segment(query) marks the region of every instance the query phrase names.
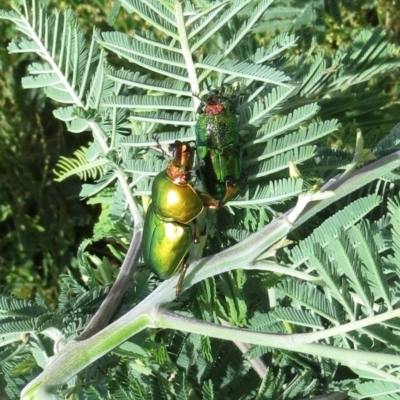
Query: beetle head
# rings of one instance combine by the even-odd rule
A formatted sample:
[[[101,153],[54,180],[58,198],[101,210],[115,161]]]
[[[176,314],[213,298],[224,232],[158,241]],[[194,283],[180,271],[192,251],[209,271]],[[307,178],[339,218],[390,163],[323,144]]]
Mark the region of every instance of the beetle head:
[[[168,164],[166,171],[169,178],[175,183],[179,185],[187,185],[191,178],[191,172],[193,167],[194,157],[194,152],[191,146],[187,143],[175,141],[173,153],[174,157]]]

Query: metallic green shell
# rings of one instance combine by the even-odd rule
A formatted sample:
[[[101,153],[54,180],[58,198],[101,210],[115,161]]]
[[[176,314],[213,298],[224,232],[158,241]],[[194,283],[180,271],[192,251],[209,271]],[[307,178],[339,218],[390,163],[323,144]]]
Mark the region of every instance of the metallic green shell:
[[[232,184],[236,184],[242,179],[242,154],[239,142],[239,127],[237,119],[235,115],[231,110],[232,107],[228,107],[230,101],[221,98],[222,111],[219,113],[208,114],[201,109],[195,128],[196,138],[196,150],[199,161],[199,170],[200,178],[204,187],[211,196],[218,200],[223,199],[226,193],[226,181],[229,180]],[[210,98],[215,102],[216,98],[211,96]]]
[[[233,145],[220,149],[209,148],[203,147],[197,150],[203,154],[203,164],[199,167],[200,177],[203,184],[210,195],[216,199],[221,199],[224,197],[226,190],[226,179],[229,178],[232,182],[236,182],[241,179],[242,171],[242,165],[241,150],[239,145]]]
[[[228,110],[227,110],[219,114],[208,115],[206,114],[200,114],[195,127],[196,139],[196,145],[209,147],[220,148],[239,144],[239,128],[236,116]]]
[[[145,228],[143,236],[143,255],[146,265],[157,275],[162,279],[168,279],[180,268],[193,241],[193,237],[190,225],[185,225],[175,222],[168,222],[158,217],[155,212],[152,203],[148,209],[145,221]]]
[[[159,173],[154,180],[152,188],[152,203],[154,211],[163,221],[177,222],[187,224],[194,220],[203,210],[203,202],[191,185],[178,185],[171,180],[164,171]]]

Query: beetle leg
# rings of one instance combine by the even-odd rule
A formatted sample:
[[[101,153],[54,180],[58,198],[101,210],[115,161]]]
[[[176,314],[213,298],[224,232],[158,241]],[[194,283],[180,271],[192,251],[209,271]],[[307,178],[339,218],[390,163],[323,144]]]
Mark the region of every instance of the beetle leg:
[[[225,181],[225,185],[226,189],[225,195],[221,201],[220,199],[220,207],[222,207],[232,196],[236,194],[239,189],[239,184],[241,183],[241,179],[236,181],[237,180],[234,181],[232,177],[228,176],[230,177],[226,177]]]
[[[222,200],[217,200],[208,194],[204,193],[199,193],[204,205],[210,209],[214,209],[217,210],[221,208],[234,194],[236,194],[239,189],[239,186],[242,181],[242,176],[238,181],[234,181],[232,177],[227,177],[225,180],[225,184],[226,190],[225,195]]]
[[[213,197],[208,194],[201,192],[200,191],[199,195],[202,200],[204,205],[210,209],[214,209],[216,210],[222,207],[223,203],[219,200],[214,199]]]
[[[183,264],[182,265],[178,282],[176,288],[176,292],[175,301],[178,301],[181,291],[184,278],[186,274],[187,268],[188,270],[189,265],[185,260]]]

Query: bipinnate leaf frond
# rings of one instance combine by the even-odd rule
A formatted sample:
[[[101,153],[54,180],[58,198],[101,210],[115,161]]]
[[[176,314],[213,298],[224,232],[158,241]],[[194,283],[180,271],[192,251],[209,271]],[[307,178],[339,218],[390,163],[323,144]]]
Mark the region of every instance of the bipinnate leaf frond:
[[[110,172],[100,178],[93,184],[84,184],[82,185],[82,189],[80,193],[80,197],[83,198],[91,197],[97,194],[101,191],[103,190],[114,181],[117,179],[115,174],[111,172]]]
[[[74,175],[78,175],[80,179],[85,180],[92,179],[96,179],[103,175],[106,166],[109,162],[104,158],[99,158],[92,162],[88,161],[86,156],[88,148],[82,147],[74,152],[74,158],[60,157],[59,161],[58,161],[54,171],[56,178],[55,180],[59,182],[69,177]]]
[[[301,107],[286,115],[280,115],[276,117],[264,124],[257,131],[255,138],[247,144],[244,145],[244,148],[260,143],[281,135],[284,133],[290,132],[297,129],[302,124],[317,114],[319,106],[315,103]]]
[[[297,40],[295,35],[291,35],[287,32],[283,32],[274,37],[271,41],[266,48],[262,47],[258,48],[256,52],[252,55],[252,59],[255,63],[260,64],[267,62],[271,62],[284,56],[286,50],[296,46],[296,40]]]
[[[363,272],[364,278],[368,280],[369,287],[375,296],[375,298],[382,298],[386,307],[390,310],[392,308],[390,291],[387,278],[384,273],[384,261],[379,257],[376,256],[386,250],[382,243],[379,247],[380,241],[379,243],[380,236],[376,235],[373,235],[373,226],[366,220],[362,220],[359,224],[351,227],[349,231],[349,235],[356,251],[362,262],[363,267],[367,270]],[[369,297],[373,297],[371,293]]]
[[[331,261],[335,264],[336,269],[346,276],[356,294],[361,304],[365,307],[366,311],[369,315],[373,315],[373,297],[369,287],[364,284],[366,277],[363,270],[361,259],[358,252],[353,247],[353,243],[351,243],[346,233],[341,230],[337,239],[330,237],[326,237],[328,247]]]
[[[154,91],[177,95],[179,96],[186,95],[190,92],[190,86],[188,82],[176,80],[161,80],[153,79],[146,75],[142,75],[138,72],[133,72],[123,69],[117,70],[113,68],[109,68],[107,72],[109,78],[116,82],[131,88],[139,88],[144,89],[150,92]]]
[[[2,321],[1,326],[3,326],[3,322],[13,320],[17,321],[28,320],[31,318],[35,318],[48,311],[47,307],[40,306],[40,305],[28,300],[20,299],[14,296],[6,290],[2,290],[0,294],[0,311],[1,309],[0,318]]]
[[[291,79],[281,71],[280,71],[272,67],[261,65],[248,61],[236,61],[225,59],[219,55],[210,55],[195,64],[196,67],[209,71],[214,71],[223,74],[229,75],[234,79],[253,79],[262,83],[286,87],[289,88],[290,84],[286,83]]]
[[[169,97],[165,96],[161,97],[157,96],[117,96],[113,97],[107,97],[102,100],[102,104],[106,107],[116,107],[129,109],[136,112],[165,110],[174,111],[180,111],[185,112],[192,111],[193,106],[190,100],[173,97]]]
[[[312,252],[314,243],[317,243],[321,246],[325,247],[327,242],[326,241],[328,237],[337,237],[342,229],[346,230],[358,222],[372,210],[380,205],[381,198],[374,194],[372,194],[366,197],[358,199],[347,206],[322,223],[319,227],[315,229],[311,235],[302,241],[290,251],[290,257],[294,267],[301,265],[307,258],[305,252]]]
[[[241,127],[244,128],[248,126],[258,127],[259,126],[270,117],[278,113],[287,100],[294,95],[297,90],[296,86],[288,87],[279,86],[277,87],[273,87],[265,97],[253,103],[251,109],[248,105],[249,99],[240,105],[239,111],[244,110],[241,112],[240,119]]]
[[[72,158],[61,158],[57,166],[58,181],[74,174],[94,182],[84,184],[80,196],[102,206],[102,218],[96,226],[92,241],[107,239],[111,256],[118,263],[123,257],[132,222],[142,224],[141,214],[151,193],[152,179],[165,168],[169,158],[168,145],[177,140],[193,143],[199,102],[210,90],[219,89],[234,102],[237,113],[243,157],[243,181],[237,195],[217,214],[217,222],[208,229],[215,240],[209,241],[205,250],[212,254],[242,240],[287,210],[284,203],[301,194],[314,176],[334,176],[352,162],[353,154],[344,149],[325,148],[326,138],[336,135],[342,122],[387,106],[387,97],[378,96],[365,82],[388,73],[399,65],[398,47],[388,43],[388,34],[378,29],[364,30],[347,49],[341,48],[330,57],[310,47],[308,53],[294,51],[296,36],[281,32],[274,37],[276,28],[288,27],[289,20],[310,9],[308,4],[296,7],[270,0],[219,1],[211,3],[186,1],[118,0],[110,18],[115,20],[118,10],[123,7],[139,28],[133,33],[94,31],[92,40],[87,41],[72,11],[48,13],[45,2],[23,0],[11,12],[0,11],[0,18],[13,21],[23,36],[9,45],[12,53],[38,55],[23,86],[43,91],[58,104],[54,113],[73,133],[93,132],[91,147],[78,150]],[[265,251],[270,260],[257,260],[245,270],[233,270],[219,277],[212,277],[198,285],[198,296],[178,310],[184,317],[220,324],[225,323],[269,333],[306,336],[309,344],[369,353],[398,353],[399,318],[388,318],[396,309],[399,297],[400,233],[400,200],[372,194],[350,199],[351,203],[322,222],[308,237],[302,240],[303,226]],[[92,365],[84,373],[92,387],[79,388],[79,396],[121,398],[165,398],[168,392],[179,398],[189,398],[197,382],[206,382],[202,389],[203,398],[228,398],[227,387],[240,398],[302,398],[313,395],[318,383],[316,370],[329,379],[334,376],[338,361],[297,353],[296,349],[254,346],[244,356],[228,341],[215,341],[199,334],[166,329],[134,336],[113,351],[112,356],[100,359],[105,369]],[[49,339],[42,334],[47,327],[70,339],[77,336],[101,302],[116,274],[111,259],[89,253],[89,239],[78,250],[77,264],[84,283],[71,272],[63,275],[57,310],[50,309],[39,295],[36,302],[17,301],[10,293],[0,290],[1,315],[0,344],[13,346],[11,352],[0,354],[9,357],[28,333],[33,343],[30,352],[21,351],[15,357],[21,365],[33,356],[38,367],[46,368]],[[373,393],[397,395],[397,371],[391,366],[347,362],[362,377],[377,379],[369,386],[354,388],[367,396]],[[159,284],[154,275],[139,268],[119,314],[134,307]],[[252,358],[266,355],[260,389],[245,394],[241,378],[252,373]],[[386,138],[379,141],[371,152],[379,158],[399,147],[399,125]],[[388,212],[373,223],[365,219],[386,206]],[[101,371],[108,371],[111,364],[114,378],[106,383]],[[253,35],[268,31],[265,47]],[[16,365],[13,360],[4,363],[9,378]],[[130,366],[134,373],[124,371],[127,357],[135,359]],[[344,101],[351,87],[353,107]],[[392,185],[396,170],[384,178]],[[335,391],[341,384],[331,381],[329,390]],[[294,164],[304,175],[292,174]],[[196,164],[191,172],[196,185]],[[9,390],[18,397],[17,386]],[[379,316],[377,324],[368,322]],[[262,268],[278,271],[265,273]],[[354,386],[362,380],[352,379]]]
[[[290,279],[286,279],[277,284],[277,289],[288,297],[292,299],[292,306],[302,307],[317,315],[335,325],[341,323],[342,316],[338,312],[337,308],[334,307],[334,300],[333,302],[325,295],[323,290],[316,290],[315,285],[308,282],[297,281]]]
[[[398,198],[388,200],[388,207],[392,228],[392,236],[382,240],[388,227],[386,219],[373,224],[360,218],[380,204],[380,197],[375,194],[356,200],[344,209],[333,215],[330,222],[326,221],[309,236],[288,252],[292,263],[289,268],[301,268],[305,273],[320,277],[320,283],[303,282],[288,276],[277,285],[278,299],[291,299],[290,305],[296,310],[302,309],[320,317],[332,327],[361,320],[366,320],[378,314],[384,316],[387,312],[388,318],[384,322],[367,326],[353,332],[347,331],[343,337],[335,339],[346,343],[352,342],[368,350],[373,339],[375,346],[390,346],[397,350],[396,338],[400,327],[398,320],[389,318],[390,313],[397,302],[398,294],[392,283],[398,279],[398,269],[393,267],[397,256],[396,233],[400,205]],[[276,308],[274,313],[288,323],[304,327],[310,320],[295,317],[292,311],[280,311]],[[384,232],[378,234],[379,229]],[[289,304],[285,301],[285,308]]]
[[[352,86],[358,85],[370,79],[374,76],[378,76],[398,65],[398,59],[399,49],[388,43],[388,33],[383,31],[380,27],[373,30],[364,30],[357,36],[348,49],[341,48],[330,60],[327,60],[323,53],[318,53],[312,59],[307,60],[308,56],[304,54],[297,59],[298,64],[297,75],[302,84],[300,90],[300,94],[309,96],[318,94],[324,91],[328,88],[333,91],[342,91]]]
[[[279,320],[286,323],[291,323],[302,326],[308,327],[314,329],[324,329],[322,321],[319,317],[314,315],[313,313],[289,307],[278,307],[272,314]]]
[[[273,180],[264,185],[253,186],[243,194],[240,194],[229,202],[228,207],[244,207],[248,209],[253,208],[257,209],[265,207],[265,204],[277,204],[299,195],[303,190],[303,179],[295,179],[287,178],[285,179]]]
[[[156,0],[121,0],[120,2],[125,9],[130,13],[136,13],[144,20],[171,38],[177,38],[177,32],[175,24],[175,19],[172,11],[165,6],[164,2],[160,2]]]
[[[326,285],[327,289],[326,294],[335,299],[343,308],[346,314],[349,315],[351,320],[355,318],[353,310],[354,306],[354,302],[350,295],[349,290],[343,287],[344,281],[341,273],[338,269],[335,261],[330,259],[329,248],[323,247],[318,243],[314,243],[312,250],[309,252],[305,252],[308,258],[304,265],[310,270],[314,270]]]
[[[224,52],[226,54],[230,54],[231,50],[236,48],[238,45],[244,38],[257,24],[261,19],[270,6],[274,3],[274,0],[261,0],[257,5],[252,11],[252,12],[247,20],[242,20],[240,29],[235,33],[225,45],[226,48]]]
[[[219,6],[215,5],[214,8],[209,8],[204,16],[200,16],[192,28],[192,20],[190,17],[187,21],[189,42],[191,52],[194,52],[215,35],[218,31],[222,29],[245,7],[252,1],[248,0],[242,1],[236,0],[233,2],[224,2]]]
[[[205,400],[212,400],[215,398],[213,389],[213,385],[212,380],[209,380],[203,384],[202,391],[202,398]]]
[[[128,167],[128,171],[137,174],[138,184],[133,186],[141,194],[148,190],[148,180],[139,175],[155,176],[157,164],[150,164],[141,171],[128,164],[135,146],[157,145],[154,139],[155,132],[161,143],[172,143],[176,140],[194,140],[194,134],[182,129],[186,127],[192,129],[196,121],[193,94],[202,82],[211,74],[223,75],[226,82],[258,82],[265,87],[257,92],[259,97],[242,98],[238,105],[241,128],[254,132],[254,128],[259,126],[259,132],[244,145],[250,147],[297,129],[301,124],[308,123],[318,110],[316,104],[301,107],[281,118],[270,118],[280,113],[287,102],[297,94],[299,85],[293,85],[284,71],[267,62],[282,57],[283,51],[294,45],[295,38],[282,33],[264,52],[260,49],[246,60],[241,61],[231,57],[242,38],[255,28],[274,1],[261,1],[244,19],[238,15],[248,2],[214,4],[199,15],[188,5],[180,20],[178,8],[150,0],[145,2],[131,1],[120,2],[129,12],[135,13],[146,21],[153,21],[155,28],[171,39],[164,39],[150,31],[129,36],[123,33],[94,31],[93,40],[87,45],[72,13],[57,13],[54,18],[48,18],[44,7],[39,10],[46,29],[35,25],[34,19],[19,18],[31,40],[40,47],[44,62],[32,64],[33,78],[29,78],[31,87],[46,87],[51,98],[70,105],[56,110],[54,115],[63,120],[71,131],[79,133],[94,128],[95,139],[100,145],[100,152],[85,166],[82,159],[75,165],[65,159],[60,160],[59,166],[64,165],[59,179],[77,172],[83,179],[100,177],[94,171],[104,174],[115,168],[104,155],[115,147],[130,142],[133,149],[121,151],[122,158],[118,162]],[[281,142],[274,142],[261,155],[249,152],[245,165],[252,165],[249,175],[250,188],[259,178],[286,170],[289,162],[303,162],[312,157],[315,151],[309,144],[338,128],[337,122],[332,121],[330,125],[321,125],[317,132],[303,128],[299,135],[293,135],[280,150]],[[242,25],[220,53],[197,57],[196,49],[210,38],[212,30],[229,29],[228,24],[233,18],[237,18]],[[105,61],[105,55],[101,47],[147,70],[148,74],[110,68]],[[91,187],[87,183],[81,196],[94,195],[113,180],[113,174],[109,173]],[[128,131],[127,112],[132,126],[139,123],[153,127],[156,131],[147,131],[144,138],[140,129],[132,136],[123,136]],[[147,95],[119,95],[121,85],[129,89],[147,90]],[[164,125],[182,128],[176,131],[165,129]],[[151,75],[157,74],[167,79],[154,79]],[[52,40],[40,34],[47,30]],[[140,155],[132,158],[140,165]],[[67,40],[61,40],[61,34],[67,34]],[[193,81],[193,72],[197,78],[197,85]],[[189,44],[189,54],[185,44],[185,39]],[[28,46],[20,44],[20,51]],[[203,33],[207,23],[207,33]],[[181,23],[187,24],[183,30]]]
[[[297,148],[284,152],[265,161],[259,162],[253,166],[248,168],[248,181],[256,180],[260,178],[280,172],[284,170],[288,170],[290,161],[296,160],[296,162],[304,162],[309,159],[312,158],[315,153],[315,146],[302,146],[304,147]]]
[[[335,119],[322,122],[313,121],[319,110],[319,101],[304,105],[290,105],[301,96],[316,96],[338,84],[342,90],[346,76],[353,85],[393,67],[396,61],[389,63],[388,58],[397,52],[396,48],[385,44],[386,33],[377,30],[360,34],[348,53],[341,49],[328,63],[322,53],[296,58],[296,75],[294,79],[288,75],[286,50],[295,46],[296,38],[283,32],[273,38],[266,47],[253,50],[248,46],[242,46],[243,40],[258,31],[259,27],[285,11],[294,14],[299,11],[281,8],[272,0],[258,1],[255,7],[248,7],[251,2],[241,1],[214,3],[201,10],[189,2],[182,3],[127,0],[119,4],[156,29],[130,35],[119,32],[106,32],[94,31],[93,40],[87,44],[71,10],[49,16],[42,3],[23,1],[27,13],[19,14],[16,10],[3,14],[4,18],[12,19],[27,37],[11,45],[11,51],[39,53],[44,62],[31,64],[32,76],[26,82],[29,87],[45,87],[49,96],[70,106],[57,108],[54,115],[64,121],[73,133],[92,129],[100,150],[91,161],[105,167],[102,174],[126,164],[129,159],[140,160],[143,155],[134,148],[156,146],[155,137],[162,143],[172,143],[176,140],[194,140],[193,128],[196,122],[197,96],[204,93],[210,83],[215,87],[221,84],[239,86],[237,105],[240,127],[247,135],[243,145],[245,166],[248,170],[248,189],[251,190],[265,178],[272,179],[288,170],[289,163],[301,164],[316,156],[316,144],[339,128],[341,124]],[[146,70],[144,74],[129,70],[110,68],[102,48]],[[199,54],[198,49],[209,44],[217,33],[231,38],[223,43],[220,52]],[[131,177],[141,183],[132,186],[143,193],[155,171],[150,164],[142,171],[145,178]],[[96,194],[112,174],[99,180],[92,189],[86,188],[83,194]],[[336,158],[323,158],[326,168],[339,166]],[[110,151],[116,152],[118,159],[103,158]],[[152,129],[137,128],[141,124]]]
[[[81,106],[86,103],[86,96],[91,84],[91,78],[99,65],[99,52],[97,43],[93,41],[87,50],[83,34],[78,26],[71,9],[67,9],[63,14],[57,11],[49,18],[44,2],[33,3],[32,13],[27,7],[25,16],[14,11],[7,13],[3,11],[0,15],[4,18],[11,18],[17,22],[17,28],[27,37],[11,43],[8,50],[12,53],[25,53],[34,52],[41,56],[44,62],[31,64],[30,69],[31,76],[24,78],[23,83],[24,87],[29,88],[43,87],[48,96],[61,103],[74,104]]]
[[[357,392],[355,393],[358,398],[368,398],[382,399],[386,398],[394,400],[400,399],[400,385],[399,383],[383,381],[381,379],[377,374],[371,374],[368,381],[360,383],[356,385]]]
[[[259,146],[254,145],[254,149],[249,151],[245,165],[258,164],[266,159],[272,159],[277,158],[284,153],[297,149],[301,149],[332,132],[336,131],[338,127],[338,122],[334,120],[332,121],[327,121],[324,123],[313,123],[308,126],[308,128],[301,128],[296,132],[287,134],[277,139],[275,138],[267,142],[264,148],[259,149]],[[297,158],[293,158],[293,160],[300,160],[305,161],[304,157]]]
[[[373,154],[381,157],[391,153],[399,149],[400,147],[400,124],[398,124],[391,129],[390,133],[380,140],[376,145],[373,150]]]
[[[390,258],[390,262],[391,262],[395,265],[397,270],[400,260],[400,219],[399,215],[400,205],[400,200],[398,196],[388,200],[388,206],[390,218],[391,228],[391,233],[393,244],[393,253]]]

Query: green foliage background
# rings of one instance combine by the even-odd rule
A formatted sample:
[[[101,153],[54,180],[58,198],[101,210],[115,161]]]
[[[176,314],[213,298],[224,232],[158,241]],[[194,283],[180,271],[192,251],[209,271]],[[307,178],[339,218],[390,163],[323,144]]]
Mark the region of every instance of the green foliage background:
[[[1,171],[0,212],[0,230],[1,234],[0,247],[0,282],[20,297],[32,298],[37,290],[43,291],[50,301],[56,301],[58,290],[60,272],[72,267],[76,266],[76,251],[80,241],[91,233],[92,215],[96,215],[96,209],[88,210],[78,197],[80,185],[77,180],[54,186],[54,176],[52,171],[60,155],[71,154],[81,142],[86,143],[89,138],[78,138],[71,135],[65,136],[65,127],[53,117],[52,112],[54,107],[41,90],[25,91],[21,86],[21,78],[26,75],[30,57],[25,55],[10,55],[7,50],[8,43],[15,35],[14,26],[2,20],[0,27],[1,31],[1,95],[0,166]],[[6,2],[2,2],[2,7],[6,7]]]
[[[115,123],[117,146],[115,152],[88,164],[86,151],[93,139],[90,132],[71,133],[51,112],[61,104],[48,99],[40,88],[25,90],[21,89],[21,79],[28,75],[28,64],[39,59],[33,54],[9,54],[5,46],[16,34],[11,23],[1,20],[0,134],[0,269],[3,309],[29,310],[23,317],[5,316],[2,334],[14,334],[29,331],[24,324],[30,318],[35,324],[33,345],[19,349],[19,342],[3,347],[3,377],[13,381],[6,388],[11,399],[46,365],[43,354],[52,355],[52,340],[38,333],[49,327],[58,327],[68,340],[75,338],[86,324],[103,299],[107,286],[114,281],[131,235],[130,212],[120,186],[107,182],[107,173],[122,169],[134,182],[137,169],[147,172],[146,179],[137,182],[135,197],[141,211],[155,173],[166,167],[154,151],[148,149],[149,139],[155,132],[166,144],[178,137],[187,137],[186,124],[177,128],[153,123],[155,117],[176,118],[177,124],[191,120],[191,113],[163,113],[163,97],[159,98],[157,113],[147,114],[148,110],[129,109],[129,103],[146,104],[143,96],[153,91],[122,85],[118,94],[111,82],[129,82],[135,72],[150,74],[149,79],[163,79],[160,75],[140,66],[133,68],[129,58],[116,48],[124,39],[111,35],[112,31],[127,34],[153,32],[155,41],[165,40],[165,34],[135,13],[131,14],[122,8],[119,15],[114,14],[120,4],[68,2],[88,42],[92,40],[94,26],[109,34],[94,33],[97,42],[108,51],[106,72],[110,93],[102,98],[103,106],[116,109],[116,116],[101,115],[103,125]],[[299,90],[272,112],[278,119],[308,105],[313,118],[299,123],[299,129],[307,129],[314,142],[295,157],[304,180],[289,182],[287,167],[289,159],[275,160],[276,174],[270,164],[248,164],[249,184],[232,204],[220,212],[209,233],[212,237],[203,254],[212,255],[257,231],[294,204],[297,195],[316,182],[334,177],[351,162],[356,148],[356,128],[362,129],[366,146],[379,158],[397,149],[398,128],[391,130],[398,122],[399,42],[399,12],[391,2],[321,1],[297,1],[278,4],[275,11],[253,29],[235,50],[235,59],[245,60],[259,48],[268,48],[278,35],[277,46],[292,42],[287,34],[298,36],[296,46],[290,46],[270,64],[299,84]],[[400,384],[388,379],[390,368],[382,370],[383,379],[370,388],[377,371],[363,372],[328,359],[260,346],[246,349],[266,367],[262,375],[232,342],[214,340],[202,335],[170,330],[146,330],[136,335],[82,372],[60,392],[62,396],[90,398],[277,398],[300,399],[309,395],[349,390],[353,398],[365,398],[375,391],[377,400],[390,391],[393,399],[400,398]],[[310,283],[297,283],[278,274],[234,270],[216,279],[206,280],[184,293],[180,303],[168,307],[188,316],[210,322],[228,321],[233,326],[278,333],[298,333],[346,322],[346,312],[356,320],[361,310],[343,295],[342,302],[327,304],[323,298],[310,300],[305,294],[313,291]],[[353,235],[367,237],[365,249],[377,248],[375,263],[396,264],[396,256],[386,254],[388,237],[395,237],[388,220],[393,220],[399,208],[398,200],[385,201],[398,195],[396,176],[386,176],[386,184],[372,185],[347,197],[301,226],[289,237],[293,242],[289,251],[280,251],[278,258],[282,264],[301,264],[303,255],[311,251],[304,240],[324,221],[356,199],[354,209],[348,209],[346,216],[354,215],[353,225],[368,216],[360,225],[338,235],[341,245],[347,251]],[[396,271],[389,268],[379,279],[391,288],[366,288],[352,275],[347,273],[356,293],[371,314],[396,303]],[[239,97],[241,104],[241,124],[246,135],[244,146],[247,159],[261,157],[251,146],[253,140],[273,146],[256,128],[269,121],[253,104],[246,106],[246,100],[258,86],[250,84]],[[382,352],[391,342],[390,353],[396,354],[397,319],[392,326],[375,326],[373,331],[361,331],[345,337],[345,346]],[[133,285],[126,295],[117,316],[123,315],[160,283],[143,268],[139,268]],[[215,54],[223,51],[225,43],[239,30],[241,21],[233,19],[229,27],[197,49],[196,56]],[[335,273],[338,265],[329,263],[331,252],[315,245],[323,239],[315,239],[312,252],[316,254],[312,268],[345,284]],[[72,123],[72,111],[57,109],[71,131],[79,132],[80,125],[100,118],[95,108],[77,109]],[[316,309],[326,307],[323,319],[309,312],[298,313],[293,305],[304,301]],[[200,88],[205,93],[207,85],[218,85],[230,75],[213,72]],[[282,307],[271,314],[273,306],[264,294],[274,286],[277,290],[277,303]],[[371,50],[349,62],[345,54],[356,54],[362,45]],[[176,110],[186,110],[187,106],[178,96]],[[272,193],[282,194],[283,200],[272,203]],[[79,191],[83,197],[90,197],[88,206],[79,199]],[[244,19],[252,14],[246,8],[239,17]],[[210,2],[197,0],[197,7],[206,7]],[[86,181],[83,190],[75,172]],[[393,30],[392,36],[386,35],[379,28]],[[323,233],[333,236],[330,224]],[[283,141],[276,143],[277,151],[285,146]],[[346,78],[333,73],[346,70]],[[349,258],[361,263],[359,254]],[[258,116],[253,124],[246,125],[254,116]],[[53,4],[63,10],[67,4]],[[280,95],[275,93],[262,104]],[[75,177],[61,180],[72,172]],[[381,301],[382,292],[388,295]]]
[[[89,136],[84,138],[67,133],[63,124],[51,117],[52,106],[39,90],[27,91],[21,88],[20,81],[25,74],[29,59],[22,55],[10,55],[6,48],[8,42],[15,34],[13,27],[8,21],[1,21],[2,44],[1,48],[2,88],[1,160],[2,170],[1,212],[2,256],[0,265],[2,282],[17,295],[29,298],[37,287],[49,291],[49,295],[56,299],[59,272],[76,265],[76,250],[82,238],[89,235],[90,225],[99,213],[96,208],[84,208],[78,196],[79,184],[70,180],[57,185],[53,183],[53,169],[60,155],[69,156],[81,145],[88,144]],[[317,37],[318,46],[329,54],[335,51],[339,45],[350,45],[353,35],[368,26],[381,26],[398,32],[399,11],[391,2],[334,2],[326,3],[326,9],[320,4],[310,2],[310,6],[315,8],[317,18],[321,25],[295,25],[295,32],[306,50],[312,37]],[[111,2],[75,3],[58,2],[53,5],[62,9],[67,5],[73,9],[83,30],[90,35],[93,26],[106,29]],[[115,26],[116,30],[129,33],[133,29],[140,30],[137,25],[146,26],[139,17],[117,19]],[[393,103],[397,100],[397,76],[392,73],[379,86]],[[269,30],[258,34],[257,39],[260,45],[268,42]],[[344,146],[352,147],[355,137],[340,136]],[[353,119],[354,110],[347,104],[340,117],[342,124],[347,111]],[[122,60],[113,59],[117,66],[123,66]],[[5,8],[9,2],[3,0],[0,7]],[[389,127],[397,121],[387,120]],[[399,39],[396,35],[391,38],[396,43]],[[386,118],[379,118],[379,127]],[[371,81],[369,86],[373,87],[377,82]],[[290,22],[288,28],[293,29]]]

